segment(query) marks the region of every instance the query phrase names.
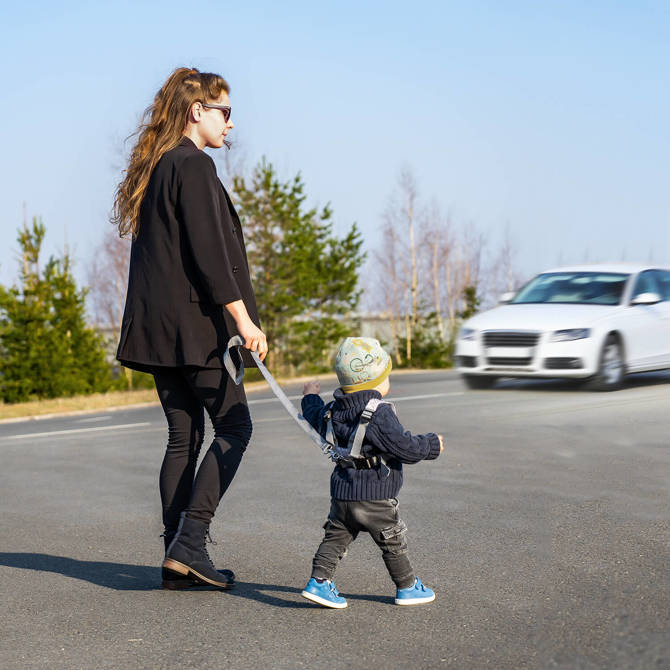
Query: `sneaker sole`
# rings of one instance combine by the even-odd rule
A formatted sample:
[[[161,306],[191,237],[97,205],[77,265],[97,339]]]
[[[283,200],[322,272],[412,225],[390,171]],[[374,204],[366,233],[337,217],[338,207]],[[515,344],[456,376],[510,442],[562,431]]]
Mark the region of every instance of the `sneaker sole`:
[[[323,598],[317,595],[311,593],[307,591],[304,591],[300,594],[305,598],[316,603],[329,608],[342,609],[347,607],[349,603],[345,602],[342,604],[334,603]]]
[[[162,565],[163,568],[184,576],[190,576],[199,582],[215,586],[223,590],[229,590],[233,588],[234,583],[226,582],[221,582],[210,579],[186,565],[172,559],[165,559]]]
[[[420,605],[429,603],[435,601],[435,594],[431,597],[425,598],[415,598],[401,599],[395,598],[395,605],[405,606]]]

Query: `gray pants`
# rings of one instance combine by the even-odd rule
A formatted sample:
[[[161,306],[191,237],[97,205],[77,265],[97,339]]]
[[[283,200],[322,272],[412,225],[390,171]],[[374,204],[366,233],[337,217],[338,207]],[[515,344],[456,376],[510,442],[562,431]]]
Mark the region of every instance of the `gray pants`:
[[[357,501],[332,500],[328,520],[324,525],[325,535],[313,559],[312,578],[331,579],[339,561],[344,555],[348,547],[356,538],[361,531],[368,532],[382,551],[382,556],[391,577],[398,588],[406,588],[413,585],[415,576],[407,554],[406,525],[399,517],[397,498],[383,500]]]

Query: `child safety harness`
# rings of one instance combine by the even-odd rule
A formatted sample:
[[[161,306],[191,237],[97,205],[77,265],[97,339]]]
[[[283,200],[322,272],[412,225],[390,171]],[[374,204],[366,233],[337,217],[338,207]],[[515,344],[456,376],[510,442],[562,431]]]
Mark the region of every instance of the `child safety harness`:
[[[332,406],[328,408],[325,415],[326,425],[326,437],[322,437],[296,409],[264,365],[255,351],[249,351],[261,373],[268,383],[272,391],[296,422],[320,448],[325,455],[342,468],[373,469],[380,465],[380,474],[387,476],[390,470],[380,455],[365,457],[361,455],[362,446],[367,428],[377,408],[382,404],[391,405],[395,413],[395,408],[392,403],[376,399],[369,400],[361,415],[358,425],[352,435],[346,448],[339,447],[334,432],[332,424]],[[240,355],[238,367],[233,363],[230,353],[232,347],[244,345],[244,339],[238,335],[230,338],[223,356],[224,366],[236,385],[240,384],[244,375],[244,364]]]
[[[389,404],[395,413],[395,408],[392,403],[374,398],[368,401],[362,413],[355,431],[353,432],[345,449],[338,446],[338,442],[335,436],[332,423],[332,405],[328,407],[324,418],[326,422],[326,441],[331,445],[338,456],[337,464],[343,468],[353,468],[358,470],[375,468],[380,465],[384,474],[388,475],[390,471],[380,455],[365,457],[361,455],[362,447],[367,428],[375,412],[381,404]]]

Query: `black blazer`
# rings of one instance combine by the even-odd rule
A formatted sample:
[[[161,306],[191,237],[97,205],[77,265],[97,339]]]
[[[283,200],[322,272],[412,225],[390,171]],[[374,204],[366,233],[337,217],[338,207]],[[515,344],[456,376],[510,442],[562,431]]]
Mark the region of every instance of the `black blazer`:
[[[138,235],[132,243],[128,287],[117,358],[125,366],[140,370],[149,370],[154,366],[181,366],[222,367],[221,357],[228,339],[237,333],[234,321],[223,305],[242,298],[252,322],[260,327],[240,222],[232,203],[217,175],[213,160],[185,136],[177,146],[163,155],[153,170],[140,210]],[[252,366],[254,361],[247,352],[244,356],[245,365]]]

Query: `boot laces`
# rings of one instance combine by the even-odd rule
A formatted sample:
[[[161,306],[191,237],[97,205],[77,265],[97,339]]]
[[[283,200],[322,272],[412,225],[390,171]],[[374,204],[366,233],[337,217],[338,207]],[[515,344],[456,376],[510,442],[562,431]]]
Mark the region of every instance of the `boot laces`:
[[[208,543],[213,545],[217,545],[217,542],[213,540],[210,534],[209,530],[207,530],[205,535],[203,549],[206,556],[209,562],[213,569],[216,569],[215,565],[210,556],[208,552],[207,545]]]

